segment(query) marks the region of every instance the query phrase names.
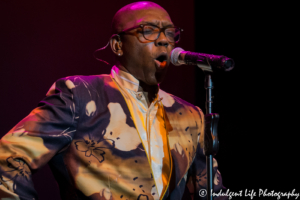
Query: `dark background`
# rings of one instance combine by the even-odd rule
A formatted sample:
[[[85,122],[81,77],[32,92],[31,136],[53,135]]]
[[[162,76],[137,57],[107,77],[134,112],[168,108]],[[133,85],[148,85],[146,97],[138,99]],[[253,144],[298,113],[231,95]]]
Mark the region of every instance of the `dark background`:
[[[279,25],[280,17],[273,5],[265,6],[252,2],[219,2],[191,0],[154,0],[168,11],[175,25],[183,28],[184,30],[179,46],[186,50],[229,56],[235,60],[236,66],[231,72],[214,75],[214,111],[220,114],[219,134],[220,149],[216,157],[223,180],[224,185],[232,191],[265,189],[286,192],[299,188],[296,184],[300,176],[297,170],[297,129],[294,124],[297,123],[297,104],[292,102],[295,90],[290,89],[298,81],[283,69],[287,67],[286,59],[282,59],[282,54],[273,54],[274,50],[283,51],[279,46],[282,42],[282,35],[277,33],[283,26]],[[0,1],[0,76],[0,104],[1,108],[0,123],[0,137],[7,132],[31,111],[44,96],[54,81],[64,76],[110,73],[110,67],[94,59],[93,54],[94,50],[106,45],[110,36],[110,22],[115,12],[126,4],[133,2],[128,0],[92,1]],[[162,89],[200,107],[205,112],[205,91],[203,87],[204,76],[201,70],[193,66],[171,66],[165,81],[161,85]],[[58,189],[49,168],[45,166],[33,176],[40,199],[59,199]],[[96,55],[112,64],[114,60],[111,50],[107,48]]]

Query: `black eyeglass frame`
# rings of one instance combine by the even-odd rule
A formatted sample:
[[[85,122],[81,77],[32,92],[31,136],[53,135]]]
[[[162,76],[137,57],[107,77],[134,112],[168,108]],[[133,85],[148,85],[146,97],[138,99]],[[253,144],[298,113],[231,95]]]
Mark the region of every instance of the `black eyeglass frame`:
[[[142,24],[126,29],[125,29],[120,32],[116,34],[118,35],[125,34],[127,32],[138,28],[142,28],[142,34],[144,38],[145,39],[149,41],[154,41],[158,39],[162,31],[165,35],[165,30],[169,28],[174,28],[179,30],[180,32],[179,39],[176,41],[172,42],[168,40],[171,43],[178,43],[180,40],[181,32],[185,31],[181,28],[175,26],[169,27],[165,27],[161,28],[158,26],[151,24]],[[160,30],[158,35],[156,39],[155,40],[151,40],[147,39],[144,35],[144,27],[147,26],[151,26],[156,27]],[[167,37],[166,37],[167,39],[169,38]],[[136,33],[135,34],[137,37]]]

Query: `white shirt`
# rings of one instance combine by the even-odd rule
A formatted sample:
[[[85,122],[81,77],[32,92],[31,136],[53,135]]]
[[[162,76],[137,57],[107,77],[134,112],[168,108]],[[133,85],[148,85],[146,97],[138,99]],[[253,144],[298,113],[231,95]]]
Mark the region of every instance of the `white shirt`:
[[[120,90],[124,97],[127,104],[136,127],[141,139],[151,166],[156,186],[156,188],[154,187],[151,192],[154,198],[155,199],[159,199],[163,191],[167,187],[170,166],[165,166],[167,162],[170,165],[169,149],[167,134],[165,127],[164,114],[164,109],[158,94],[154,100],[148,108],[146,99],[142,91],[138,91],[139,87],[139,81],[135,77],[128,73],[124,71],[120,70],[115,66],[111,69],[111,76],[116,82]]]

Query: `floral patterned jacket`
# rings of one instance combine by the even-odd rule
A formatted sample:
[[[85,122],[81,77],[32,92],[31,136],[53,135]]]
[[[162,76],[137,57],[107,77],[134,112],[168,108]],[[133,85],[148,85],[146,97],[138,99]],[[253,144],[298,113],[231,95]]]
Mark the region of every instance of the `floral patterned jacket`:
[[[61,198],[65,200],[98,199],[113,200],[150,200],[155,199],[156,188],[149,162],[140,138],[130,114],[129,110],[123,97],[110,75],[98,75],[94,76],[78,76],[63,78],[55,82],[48,92],[46,97],[33,111],[2,138],[0,142],[0,199],[11,199],[32,200],[38,198],[31,179],[32,171],[48,163],[59,185]],[[169,184],[160,199],[169,199],[173,200],[186,199],[201,199],[198,192],[206,187],[206,166],[202,148],[203,144],[204,118],[201,110],[177,97],[170,95],[160,89],[159,93],[166,113],[165,124],[168,134],[168,139],[172,161],[172,165],[169,176]],[[217,170],[217,162],[214,160],[214,187],[216,192],[223,188],[220,174]]]

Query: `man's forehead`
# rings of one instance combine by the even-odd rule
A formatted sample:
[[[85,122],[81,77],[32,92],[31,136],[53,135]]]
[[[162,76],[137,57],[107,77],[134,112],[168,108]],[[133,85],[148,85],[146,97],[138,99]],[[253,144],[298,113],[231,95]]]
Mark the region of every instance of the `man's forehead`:
[[[134,10],[130,13],[128,13],[128,20],[130,20],[133,22],[128,21],[128,23],[135,23],[135,25],[137,24],[146,23],[150,23],[158,25],[160,25],[161,22],[163,25],[172,23],[168,13],[164,10],[160,8],[147,8],[149,9],[144,9]]]
[[[136,2],[123,7],[116,14],[113,20],[113,28],[118,32],[125,29],[135,25],[145,23],[149,23],[158,25],[167,26],[171,24],[172,24],[172,22],[168,13],[160,6],[152,2]]]

